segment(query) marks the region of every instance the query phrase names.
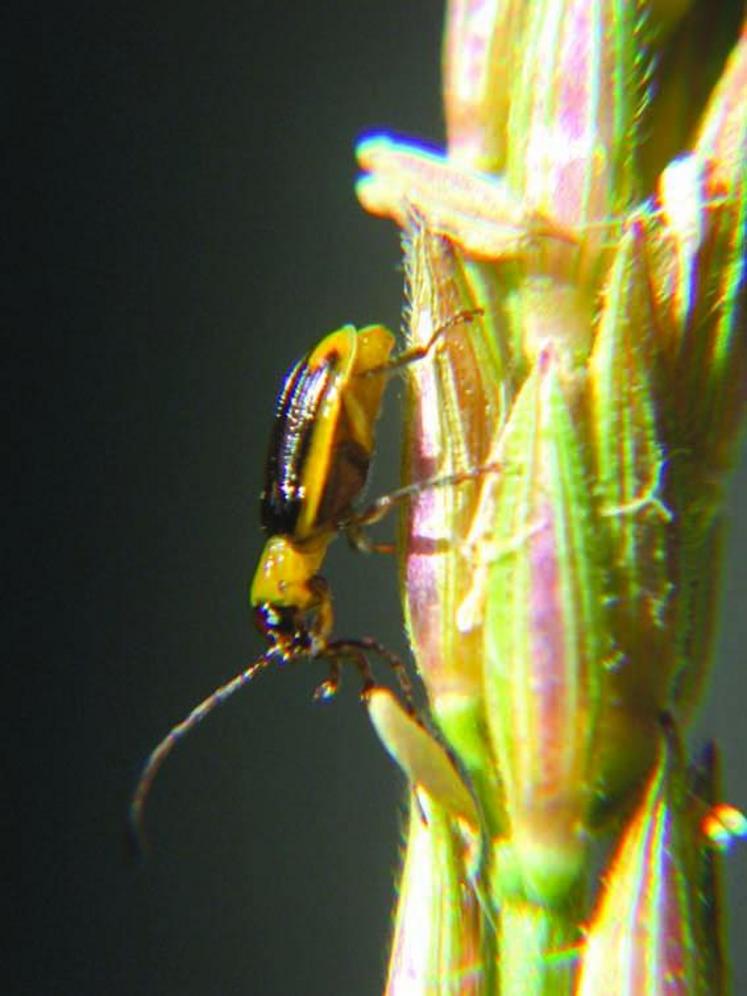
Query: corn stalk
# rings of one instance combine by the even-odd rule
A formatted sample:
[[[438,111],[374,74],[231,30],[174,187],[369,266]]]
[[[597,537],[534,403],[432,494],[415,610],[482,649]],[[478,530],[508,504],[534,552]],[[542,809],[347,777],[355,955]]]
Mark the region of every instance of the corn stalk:
[[[394,219],[404,232],[410,347],[436,342],[428,358],[408,368],[404,476],[411,483],[486,468],[459,485],[416,492],[403,518],[400,540],[401,589],[409,636],[434,725],[428,734],[382,689],[373,694],[369,707],[376,729],[410,778],[412,799],[387,987],[388,994],[715,994],[728,987],[720,916],[718,852],[747,829],[741,813],[722,802],[716,748],[688,763],[683,743],[709,673],[723,497],[742,414],[745,380],[744,294],[747,124],[747,27],[728,53],[716,50],[730,12],[724,5],[605,0],[449,0],[443,50],[446,149],[441,153],[381,134],[361,142],[359,198],[369,212]]]

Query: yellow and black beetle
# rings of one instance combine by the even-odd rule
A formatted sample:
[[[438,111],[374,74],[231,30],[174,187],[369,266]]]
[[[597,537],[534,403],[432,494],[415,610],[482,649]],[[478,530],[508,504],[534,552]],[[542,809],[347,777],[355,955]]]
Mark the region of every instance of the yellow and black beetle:
[[[300,656],[340,658],[343,648],[330,643],[333,619],[329,589],[319,572],[330,543],[341,530],[352,530],[361,524],[352,507],[365,484],[375,443],[374,430],[381,403],[394,339],[384,326],[371,326],[358,330],[349,325],[326,336],[288,375],[279,399],[267,460],[265,484],[261,501],[261,524],[269,536],[259,562],[251,589],[251,601],[257,625],[268,641],[267,656],[285,662]],[[324,685],[321,694],[334,692],[334,683]],[[353,651],[351,640],[345,646]]]
[[[477,312],[463,312],[437,330],[426,344],[391,358],[395,337],[383,326],[375,325],[356,330],[351,324],[329,334],[287,374],[278,402],[269,448],[261,504],[261,524],[268,537],[251,585],[250,599],[257,627],[267,640],[268,648],[254,663],[209,695],[170,731],[150,755],[134,792],[130,809],[131,827],[140,842],[143,807],[155,775],[175,743],[217,706],[272,662],[285,663],[302,658],[324,658],[330,665],[329,677],[317,688],[316,698],[330,698],[338,689],[341,661],[353,661],[363,677],[363,696],[374,686],[367,656],[371,651],[386,660],[395,672],[412,713],[410,680],[401,660],[372,638],[331,639],[333,624],[332,600],[327,583],[319,572],[331,541],[344,531],[355,545],[377,549],[363,539],[361,528],[381,518],[395,504],[426,488],[461,483],[494,468],[484,467],[409,485],[378,499],[360,513],[353,506],[364,487],[375,444],[375,428],[389,372],[425,356],[446,329],[472,319]]]

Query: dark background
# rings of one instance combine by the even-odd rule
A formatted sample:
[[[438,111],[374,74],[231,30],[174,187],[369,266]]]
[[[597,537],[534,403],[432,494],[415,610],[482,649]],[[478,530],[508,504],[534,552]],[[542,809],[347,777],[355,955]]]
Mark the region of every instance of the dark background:
[[[14,923],[0,989],[11,994],[375,994],[381,990],[401,814],[402,782],[375,741],[350,680],[336,704],[313,706],[310,694],[325,670],[316,664],[268,673],[179,746],[155,786],[148,813],[153,852],[143,867],[126,862],[123,820],[130,791],[147,751],[197,700],[261,651],[247,613],[247,587],[262,544],[256,517],[264,450],[276,391],[285,368],[325,332],[347,321],[399,323],[401,301],[398,238],[393,227],[365,216],[354,201],[353,141],[369,127],[441,140],[439,84],[440,1],[402,0],[280,4],[255,2],[81,3],[7,10],[1,27],[10,79],[4,90],[11,172],[5,185],[5,326],[12,340],[3,393],[14,432],[8,462],[12,484],[6,521],[8,640],[6,659],[5,825],[14,832],[3,889]],[[699,735],[718,735],[725,751],[730,800],[747,806],[743,587],[747,516],[736,512],[747,469],[735,480],[719,661]],[[392,566],[385,558],[362,558],[336,544],[328,571],[336,590],[340,634],[372,634],[405,653]],[[747,922],[745,851],[728,860],[733,939],[744,938]],[[384,491],[396,477],[396,401],[390,396],[389,413],[372,491]],[[737,942],[735,991],[747,991],[747,954]]]

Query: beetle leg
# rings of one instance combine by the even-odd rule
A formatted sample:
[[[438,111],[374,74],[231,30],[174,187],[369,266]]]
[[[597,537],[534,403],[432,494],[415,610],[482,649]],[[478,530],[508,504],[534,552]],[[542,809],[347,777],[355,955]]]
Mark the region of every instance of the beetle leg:
[[[375,685],[368,661],[368,655],[374,653],[383,659],[391,668],[396,677],[405,699],[405,708],[410,715],[416,716],[417,712],[414,702],[412,684],[404,663],[400,658],[377,641],[369,637],[363,637],[358,639],[338,640],[331,643],[325,652],[352,659],[357,666],[363,678],[364,684],[361,695],[364,701]]]
[[[313,623],[309,626],[314,645],[310,656],[316,656],[320,654],[322,649],[326,647],[328,638],[332,631],[334,622],[332,599],[327,581],[320,575],[313,575],[305,585],[311,596],[308,608],[313,608]]]
[[[425,491],[440,487],[456,486],[479,478],[488,473],[498,473],[502,468],[499,462],[494,461],[474,468],[425,479],[402,487],[378,498],[362,511],[353,515],[343,527],[353,545],[364,550],[376,550],[377,544],[367,545],[366,541],[360,542],[358,537],[361,527],[370,525],[379,521],[395,506]]]
[[[326,680],[321,683],[316,689],[313,695],[314,701],[327,701],[335,697],[339,688],[341,675],[340,662],[336,657],[332,657],[329,661],[329,674]]]
[[[372,553],[383,554],[393,554],[396,549],[395,544],[390,542],[380,542],[372,539],[363,527],[363,525],[356,520],[344,526],[345,534],[350,546],[359,551],[368,554]]]
[[[476,307],[471,309],[457,312],[435,330],[425,344],[410,348],[384,363],[361,372],[359,376],[367,377],[393,371],[425,358],[444,334],[456,325],[467,322],[472,322],[475,318],[484,314],[484,309]]]
[[[340,662],[345,660],[349,661],[357,667],[363,682],[361,693],[361,698],[366,700],[370,691],[374,688],[376,684],[365,652],[368,648],[366,639],[360,640],[336,640],[331,642],[321,651],[319,656],[329,660],[331,669],[339,680]]]

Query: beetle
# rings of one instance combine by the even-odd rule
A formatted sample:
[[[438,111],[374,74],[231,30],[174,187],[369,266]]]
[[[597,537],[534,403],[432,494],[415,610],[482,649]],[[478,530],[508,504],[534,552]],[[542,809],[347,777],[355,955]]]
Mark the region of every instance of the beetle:
[[[383,325],[371,325],[358,330],[349,324],[327,335],[290,370],[281,389],[270,439],[260,504],[260,520],[267,537],[251,586],[250,601],[256,626],[267,642],[267,650],[248,667],[211,693],[168,733],[148,757],[130,804],[130,827],[141,851],[144,803],[160,766],[178,741],[218,705],[273,662],[284,664],[303,658],[324,658],[330,665],[329,677],[315,691],[315,699],[331,699],[338,689],[342,661],[352,661],[362,674],[364,699],[375,685],[367,656],[373,652],[386,661],[396,674],[410,713],[415,715],[410,681],[402,661],[373,638],[331,639],[334,619],[330,589],[320,572],[330,544],[342,531],[354,545],[364,549],[391,550],[391,546],[369,542],[362,528],[381,519],[392,507],[426,488],[461,484],[495,467],[482,467],[411,484],[379,498],[361,512],[353,506],[364,487],[375,444],[375,427],[389,373],[426,356],[445,331],[460,322],[471,321],[478,311],[457,313],[424,344],[393,357],[394,337]]]
[[[252,584],[250,598],[256,625],[269,644],[265,657],[283,663],[302,657],[325,656],[331,663],[330,677],[317,691],[317,697],[328,698],[335,693],[339,678],[338,660],[347,655],[356,662],[364,677],[364,691],[373,685],[365,658],[365,651],[375,650],[391,661],[409,700],[410,688],[402,665],[373,640],[330,641],[333,624],[332,603],[328,585],[319,573],[331,541],[341,532],[346,532],[353,543],[360,543],[360,527],[385,513],[377,507],[356,516],[352,505],[365,485],[375,442],[374,432],[388,373],[398,361],[390,361],[395,339],[385,326],[375,325],[358,330],[348,325],[324,337],[319,344],[290,370],[280,394],[269,447],[260,510],[261,525],[268,535]]]

